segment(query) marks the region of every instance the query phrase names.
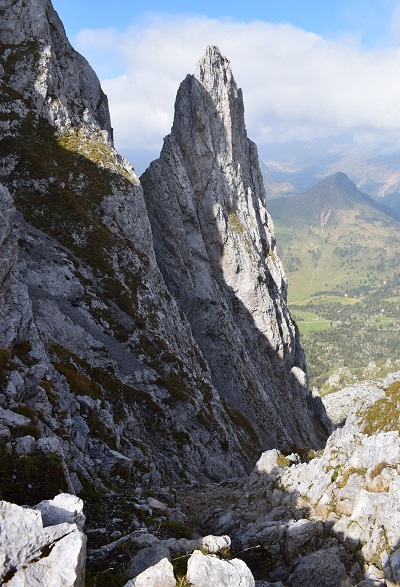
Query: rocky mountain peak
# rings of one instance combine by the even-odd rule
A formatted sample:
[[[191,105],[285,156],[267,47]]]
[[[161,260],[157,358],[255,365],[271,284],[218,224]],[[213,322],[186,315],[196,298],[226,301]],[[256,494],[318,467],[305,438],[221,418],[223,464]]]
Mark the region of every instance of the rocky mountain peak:
[[[204,87],[210,95],[216,105],[221,107],[221,111],[224,106],[224,102],[231,101],[238,99],[242,100],[241,89],[238,90],[232,73],[229,60],[223,56],[217,46],[209,45],[204,55],[197,64],[195,77]]]
[[[101,88],[97,76],[84,57],[75,51],[67,39],[63,25],[54,9],[50,0],[30,0],[26,2],[19,0],[5,0],[1,2],[0,17],[0,33],[2,56],[0,72],[3,88],[11,87],[21,93],[25,100],[29,100],[29,106],[55,126],[63,130],[86,126],[92,133],[97,132],[100,141],[112,143],[112,131],[107,98]]]
[[[53,9],[50,0],[32,0],[25,5],[21,2],[14,2],[10,0],[5,0],[2,3],[2,12],[7,14],[7,18],[1,21],[0,29],[2,42],[11,42],[15,44],[21,43],[29,37],[33,38],[47,40],[50,36],[50,22],[57,23],[58,27],[63,26],[57,15]]]
[[[359,192],[356,186],[345,173],[341,172],[337,172],[324,179],[318,184],[321,188],[334,190],[342,193],[346,192],[348,194],[359,193]]]
[[[265,207],[265,192],[259,166],[256,146],[248,139],[245,126],[242,93],[237,87],[227,60],[215,46],[210,46],[197,66],[196,75],[188,75],[179,88],[175,105],[175,116],[171,133],[165,140],[159,160],[153,162],[141,178],[153,231],[157,260],[170,291],[189,320],[193,334],[211,368],[214,385],[229,404],[244,414],[264,443],[304,443],[303,433],[315,443],[313,402],[308,389],[304,354],[299,343],[298,333],[286,306],[286,280],[275,246],[275,235],[272,221]],[[265,423],[271,417],[276,423],[274,430],[265,430]],[[294,395],[299,404],[295,415],[290,408]],[[305,418],[304,426],[294,425],[298,417]]]
[[[204,191],[216,164],[223,167],[229,165],[236,182],[242,183],[243,179],[249,184],[248,149],[248,140],[244,120],[244,110],[242,92],[238,89],[232,74],[229,62],[215,46],[209,46],[203,58],[198,62],[195,75],[188,75],[179,88],[175,105],[175,114],[171,137],[175,137],[181,147],[182,152],[196,154],[196,158],[188,157],[187,161],[189,177],[198,185],[200,193]],[[234,192],[229,190],[219,196],[223,198],[235,196]],[[226,203],[235,209],[238,202],[234,199]],[[200,169],[197,164],[198,160],[202,160]],[[190,166],[190,160],[195,164]]]
[[[5,221],[0,227],[0,348],[4,375],[0,379],[0,404],[7,414],[7,430],[17,422],[35,426],[35,435],[23,445],[29,455],[53,445],[71,473],[63,487],[79,492],[85,482],[96,482],[122,466],[141,483],[140,466],[149,468],[148,483],[189,474],[216,479],[245,471],[266,447],[318,446],[322,440],[314,403],[308,388],[305,361],[297,330],[286,308],[286,280],[276,251],[273,224],[265,208],[265,196],[255,146],[246,136],[241,92],[237,89],[227,60],[212,46],[198,67],[198,76],[187,76],[178,92],[174,125],[159,159],[143,177],[147,198],[131,166],[112,147],[109,109],[98,79],[86,60],[73,49],[49,0],[3,0],[0,11],[1,57],[0,206]],[[11,466],[19,451],[14,440],[10,450]],[[42,488],[32,484],[29,500]],[[13,412],[21,408],[29,417]]]

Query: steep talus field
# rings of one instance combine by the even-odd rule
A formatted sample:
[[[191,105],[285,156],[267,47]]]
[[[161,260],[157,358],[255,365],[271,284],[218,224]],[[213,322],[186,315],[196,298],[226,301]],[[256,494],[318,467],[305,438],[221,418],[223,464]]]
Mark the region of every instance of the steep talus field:
[[[251,566],[256,579],[267,580],[267,585],[278,585],[286,587],[397,587],[400,579],[400,549],[398,493],[400,481],[399,396],[400,372],[384,381],[353,408],[344,427],[336,430],[330,437],[324,450],[307,454],[308,462],[301,462],[298,455],[285,456],[275,450],[264,452],[251,475],[237,484],[221,488],[219,493],[210,489],[207,498],[202,500],[205,510],[197,521],[203,532],[228,532],[232,539],[233,550]],[[185,499],[186,511],[196,519],[195,511],[192,507],[196,499],[202,499],[199,492]]]

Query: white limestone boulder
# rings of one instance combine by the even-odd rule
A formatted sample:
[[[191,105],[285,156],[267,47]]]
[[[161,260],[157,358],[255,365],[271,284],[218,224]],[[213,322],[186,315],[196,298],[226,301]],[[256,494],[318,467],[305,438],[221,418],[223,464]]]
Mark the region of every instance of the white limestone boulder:
[[[63,523],[75,524],[81,529],[83,529],[85,521],[85,516],[83,513],[83,502],[79,497],[65,493],[61,493],[52,500],[45,500],[36,505],[34,509],[40,511],[42,518],[44,528],[45,527]]]
[[[6,583],[8,587],[84,587],[86,547],[86,536],[74,521],[76,519],[79,523],[84,517],[82,511],[73,518],[70,511],[61,507],[57,508],[56,524],[52,525],[49,519],[44,529],[41,511],[28,508],[2,501],[0,505],[0,584]],[[50,500],[64,505],[78,499],[74,496],[68,496],[64,494],[59,500]]]
[[[263,452],[261,456],[257,462],[255,467],[255,471],[261,474],[268,475],[278,474],[280,467],[278,463],[278,459],[281,454],[277,449],[271,449],[271,450]]]
[[[148,568],[133,579],[129,580],[124,587],[176,587],[176,581],[174,575],[172,563],[167,558],[163,558],[156,564]]]
[[[247,565],[241,559],[223,560],[214,555],[204,555],[197,549],[188,560],[187,581],[194,587],[255,587],[255,581],[251,572]]]
[[[134,555],[129,562],[127,570],[128,575],[135,577],[141,574],[149,568],[154,566],[164,559],[171,561],[171,556],[168,548],[167,548],[162,544],[156,544],[141,550]]]

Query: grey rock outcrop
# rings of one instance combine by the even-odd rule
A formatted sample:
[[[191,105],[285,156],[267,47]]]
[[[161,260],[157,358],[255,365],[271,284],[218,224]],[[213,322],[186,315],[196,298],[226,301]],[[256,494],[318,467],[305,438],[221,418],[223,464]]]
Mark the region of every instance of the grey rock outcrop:
[[[296,462],[292,455],[284,456],[274,449],[263,454],[249,478],[229,487],[229,507],[215,507],[215,492],[212,507],[202,515],[207,522],[205,529],[220,532],[228,532],[232,538],[233,552],[240,552],[246,562],[256,564],[268,559],[271,568],[264,578],[270,581],[281,581],[285,586],[326,585],[369,587],[374,586],[395,585],[399,575],[400,514],[398,498],[400,489],[400,439],[398,430],[400,381],[399,375],[393,374],[381,383],[385,388],[376,388],[353,407],[344,426],[331,435],[323,452],[308,454],[309,462]],[[221,504],[227,504],[227,496],[221,488]]]
[[[67,494],[58,494],[51,500],[45,500],[41,502],[34,507],[35,510],[40,511],[44,528],[45,527],[52,526],[63,523],[76,524],[82,531],[85,523],[85,516],[83,513],[83,503],[81,499],[73,495]]]
[[[128,574],[135,577],[142,573],[147,569],[158,564],[161,560],[165,559],[171,562],[171,556],[168,549],[160,543],[153,545],[141,550],[135,555],[132,558],[128,566],[127,571]]]
[[[346,571],[345,567],[340,559],[339,549],[335,547],[327,550],[318,551],[301,558],[294,573],[291,575],[289,583],[290,587],[314,587],[318,584],[318,587],[346,587]],[[349,587],[353,584],[352,583],[347,583]]]
[[[43,523],[40,511],[21,507],[4,501],[0,502],[0,547],[1,555],[0,576],[1,584],[10,587],[30,587],[37,585],[44,587],[51,587],[55,585],[62,587],[84,587],[85,573],[86,538],[80,527],[75,521],[81,522],[83,502],[72,496],[64,495],[58,497],[54,503],[48,502],[47,511],[51,506],[58,511],[57,524]],[[75,517],[69,512],[63,517],[60,505],[71,504],[72,499],[75,509]]]
[[[66,37],[63,25],[49,0],[31,0],[27,2],[3,0],[0,18],[0,37],[3,48],[3,71],[2,82],[18,91],[36,112],[46,118],[54,125],[64,130],[83,126],[94,133],[102,133],[104,141],[112,139],[112,131],[107,98],[101,89],[97,76],[84,57],[74,50]],[[18,47],[20,60],[12,70],[7,62],[13,59],[13,48]],[[17,112],[24,108],[21,100]]]
[[[176,587],[176,581],[174,576],[173,567],[167,558],[163,558],[156,564],[145,570],[133,579],[129,580],[124,587]]]
[[[273,223],[265,207],[265,194],[255,146],[247,137],[242,94],[236,85],[228,61],[215,46],[210,46],[198,64],[196,74],[187,76],[178,90],[172,134],[165,138],[161,155],[141,177],[153,231],[157,260],[170,291],[189,320],[194,337],[210,367],[213,382],[229,409],[238,410],[242,416],[236,419],[237,426],[243,430],[246,425],[256,431],[252,438],[253,448],[258,454],[263,448],[320,445],[323,435],[313,404],[319,402],[309,393],[304,353],[300,345],[298,331],[289,314],[286,303],[287,282],[276,250]]]
[[[338,424],[343,423],[354,406],[363,398],[368,396],[377,386],[372,382],[363,382],[351,385],[323,396],[322,400],[328,415],[333,423]]]
[[[52,496],[56,490],[81,491],[84,483],[101,484],[100,477],[136,478],[142,485],[183,478],[220,478],[243,473],[253,451],[253,430],[247,419],[241,426],[241,414],[224,405],[213,385],[208,365],[193,337],[190,324],[167,289],[155,258],[152,232],[140,183],[131,165],[114,150],[106,98],[95,75],[85,60],[71,48],[50,0],[29,2],[5,0],[0,10],[1,58],[2,64],[0,146],[0,339],[2,373],[0,399],[4,438],[11,441],[7,449],[11,461],[21,455],[37,454],[42,437],[55,438],[64,481],[59,487],[42,487],[44,494],[30,496],[32,479],[23,490],[30,503]],[[20,435],[40,440],[20,442],[10,431],[18,423]],[[47,452],[52,465],[57,460]]]

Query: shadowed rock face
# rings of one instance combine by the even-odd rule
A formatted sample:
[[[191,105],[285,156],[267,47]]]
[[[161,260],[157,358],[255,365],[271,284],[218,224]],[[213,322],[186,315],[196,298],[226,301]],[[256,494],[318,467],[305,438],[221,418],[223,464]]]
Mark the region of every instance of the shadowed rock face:
[[[256,146],[247,137],[242,96],[234,81],[228,60],[222,56],[217,47],[210,46],[197,66],[196,76],[188,75],[179,88],[175,106],[175,116],[171,133],[165,140],[161,155],[141,177],[153,232],[157,261],[170,291],[189,320],[193,334],[210,367],[214,385],[225,400],[247,417],[257,434],[260,445],[289,447],[293,443],[300,446],[318,446],[317,428],[312,399],[308,387],[304,354],[299,342],[298,331],[289,314],[286,304],[287,283],[276,250],[273,224],[265,206],[265,194],[258,162]]]

